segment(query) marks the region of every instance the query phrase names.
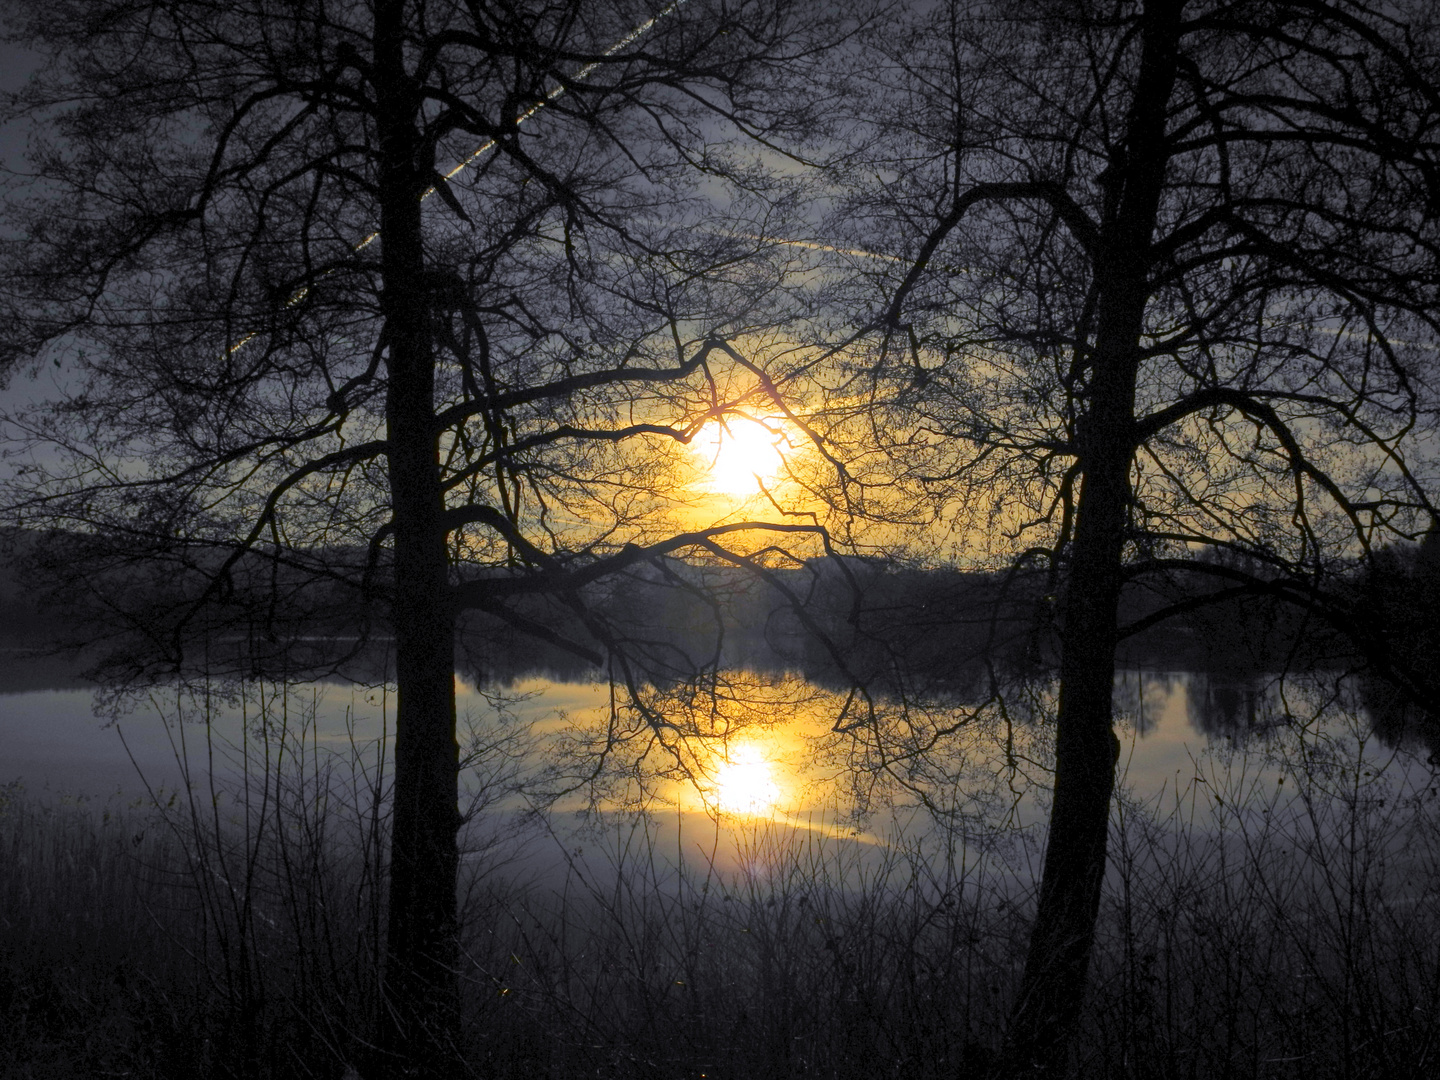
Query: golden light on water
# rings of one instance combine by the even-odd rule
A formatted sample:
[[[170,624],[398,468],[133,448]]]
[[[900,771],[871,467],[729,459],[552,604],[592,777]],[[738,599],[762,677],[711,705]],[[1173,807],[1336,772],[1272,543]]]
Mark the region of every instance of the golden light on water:
[[[732,748],[729,758],[718,768],[715,777],[715,799],[721,812],[733,814],[766,815],[774,812],[780,798],[780,789],[772,774],[772,765],[758,746],[747,744]]]
[[[704,473],[703,486],[712,492],[739,498],[747,497],[772,486],[786,474],[785,452],[790,449],[788,436],[780,422],[767,418],[763,419],[741,414],[730,414],[724,422],[707,424],[692,444],[692,451],[700,461]]]

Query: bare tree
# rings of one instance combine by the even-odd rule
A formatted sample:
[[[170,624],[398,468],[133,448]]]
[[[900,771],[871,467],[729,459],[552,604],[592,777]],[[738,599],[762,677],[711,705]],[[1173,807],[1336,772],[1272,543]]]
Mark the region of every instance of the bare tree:
[[[747,535],[816,537],[813,521],[701,520],[670,487],[677,454],[703,426],[774,390],[763,342],[783,303],[795,250],[769,243],[796,200],[769,164],[809,119],[788,92],[840,26],[804,3],[629,2],[483,5],[465,1],[60,0],[6,5],[11,37],[46,57],[44,69],[5,114],[33,122],[29,172],[10,175],[4,248],[3,369],[56,365],[60,393],[7,419],[21,454],[6,500],[12,521],[49,534],[95,637],[121,625],[128,650],[109,666],[111,677],[183,670],[203,632],[248,619],[258,645],[303,667],[303,636],[325,620],[373,640],[375,627],[393,634],[398,694],[386,978],[387,1050],[418,1075],[448,1074],[456,987],[457,761],[454,678],[457,614],[472,609],[639,680],[586,591],[610,575],[673,555],[744,561]],[[631,701],[662,744],[685,734]]]
[[[1343,591],[1330,588],[1387,540],[1415,539],[1433,523],[1437,250],[1437,104],[1434,28],[1427,8],[1345,1],[1264,3],[1169,0],[1111,4],[1082,1],[1061,4],[945,4],[927,10],[911,33],[897,35],[873,82],[877,113],[838,246],[868,247],[840,295],[863,312],[848,378],[837,385],[832,436],[886,449],[893,473],[852,482],[853,499],[899,477],[931,492],[965,555],[1032,567],[1048,577],[1060,650],[1052,810],[1036,919],[1003,1057],[1005,1075],[1062,1075],[1081,1004],[1101,892],[1118,744],[1111,725],[1117,643],[1196,604],[1267,594],[1344,624]],[[1121,592],[1155,592],[1146,617],[1121,625]]]

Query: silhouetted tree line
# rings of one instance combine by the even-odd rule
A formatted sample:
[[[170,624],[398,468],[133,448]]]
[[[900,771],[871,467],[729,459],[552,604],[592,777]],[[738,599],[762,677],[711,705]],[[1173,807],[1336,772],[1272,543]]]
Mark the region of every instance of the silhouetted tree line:
[[[473,612],[462,617],[457,635],[457,668],[476,682],[506,682],[535,674],[569,682],[603,678],[606,641],[623,642],[647,678],[658,683],[684,679],[709,666],[801,675],[818,684],[841,690],[860,683],[885,696],[947,697],[958,702],[983,698],[989,666],[1049,678],[1058,662],[1060,640],[1050,579],[1044,573],[909,567],[893,560],[845,558],[770,569],[763,578],[733,566],[665,563],[587,587],[584,609],[608,628],[604,638],[594,637],[574,611],[546,596],[527,597],[515,611],[556,632],[557,642],[517,634],[505,619]],[[11,530],[5,537],[11,561],[0,584],[9,617],[0,632],[11,643],[46,653],[77,651],[93,682],[143,661],[159,676],[167,651],[177,674],[188,655],[214,677],[258,675],[385,681],[393,672],[393,629],[351,590],[257,558],[231,567],[232,585],[198,618],[187,608],[182,641],[136,637],[133,619],[117,619],[109,642],[96,625],[74,626],[75,588],[105,596],[118,612],[148,612],[141,625],[163,627],[174,602],[190,595],[169,563],[129,559],[82,583],[55,575],[88,540],[76,534],[28,536]],[[1217,700],[1266,675],[1317,670],[1358,673],[1382,734],[1423,733],[1430,700],[1440,687],[1429,660],[1440,646],[1440,559],[1433,539],[1419,545],[1389,547],[1338,591],[1355,622],[1387,645],[1388,665],[1337,626],[1330,611],[1308,610],[1275,596],[1221,594],[1222,586],[1205,570],[1177,570],[1161,588],[1132,586],[1121,593],[1120,622],[1144,627],[1121,641],[1118,664],[1152,671],[1205,673],[1236,681],[1236,688],[1216,688]],[[318,557],[338,567],[356,561],[356,553],[333,549]],[[1240,716],[1241,705],[1224,704],[1220,712]],[[1263,574],[1263,569],[1240,563],[1246,573]]]

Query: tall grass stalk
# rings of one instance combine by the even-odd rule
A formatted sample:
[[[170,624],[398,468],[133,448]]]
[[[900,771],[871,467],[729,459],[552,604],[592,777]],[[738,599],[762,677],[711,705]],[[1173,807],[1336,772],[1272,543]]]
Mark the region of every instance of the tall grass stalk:
[[[517,834],[515,808],[497,795],[523,782],[525,742],[494,728],[476,737],[471,764],[486,775],[468,827],[463,936],[464,1028],[458,1048],[467,1075],[572,1078],[966,1077],[986,1070],[1019,974],[1034,896],[1025,854],[943,825],[880,844],[810,822],[739,822],[705,831],[659,818],[615,818],[579,833],[558,818]],[[318,732],[316,698],[250,687],[238,740],[224,743],[205,722],[220,706],[201,694],[169,709],[187,787],[134,806],[42,805],[9,788],[0,802],[0,1012],[0,1075],[26,1077],[87,1075],[352,1078],[371,1069],[382,937],[387,815],[385,740],[351,736],[330,747]],[[1200,755],[1156,797],[1121,797],[1114,816],[1112,858],[1076,1068],[1082,1077],[1419,1077],[1433,1074],[1440,1048],[1440,785],[1424,761],[1375,746],[1358,719],[1342,711],[1341,721],[1277,726],[1263,745]]]

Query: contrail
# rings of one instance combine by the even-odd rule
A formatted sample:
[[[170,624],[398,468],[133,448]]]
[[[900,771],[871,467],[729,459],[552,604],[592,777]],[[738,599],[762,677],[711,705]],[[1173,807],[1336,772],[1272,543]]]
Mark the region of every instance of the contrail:
[[[575,82],[583,82],[600,67],[603,59],[610,57],[642,37],[662,19],[667,17],[685,4],[688,0],[675,0],[670,5],[636,28],[602,54],[602,60],[593,61],[580,69],[571,79]],[[516,121],[517,125],[531,118],[548,104],[563,96],[567,89],[563,84],[551,90],[542,101],[538,102],[519,116]],[[447,182],[496,145],[493,139],[483,144],[444,175],[443,179]],[[435,187],[430,187],[422,196],[422,200],[434,193]],[[368,243],[377,233],[362,243]]]
[[[685,4],[688,0],[674,0],[669,5],[637,27],[603,52],[600,59],[588,63],[571,77],[571,82],[583,82],[602,66],[603,60],[613,56],[649,32],[658,22],[674,13]],[[470,165],[495,147],[495,140],[489,139],[443,175],[443,179],[447,184]],[[518,116],[515,122],[520,125],[534,116],[547,105],[565,94],[567,87],[563,84],[553,88],[545,97]],[[300,303],[308,296],[309,286],[303,286],[290,296],[283,306],[290,308]],[[353,245],[352,250],[356,252],[363,250],[381,236],[378,229]],[[233,354],[254,338],[258,332],[251,332],[231,346],[226,352]],[[422,202],[435,193],[437,187],[431,186],[421,196]],[[334,271],[327,271],[325,276]]]

